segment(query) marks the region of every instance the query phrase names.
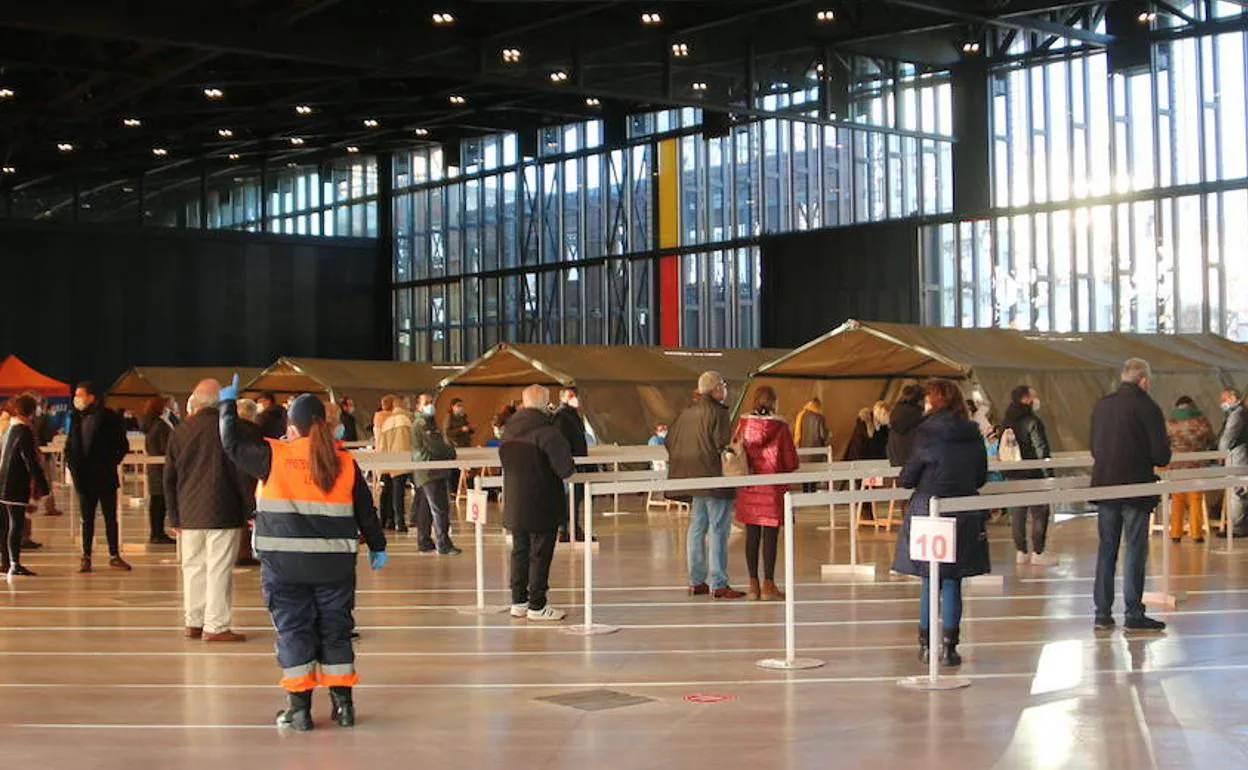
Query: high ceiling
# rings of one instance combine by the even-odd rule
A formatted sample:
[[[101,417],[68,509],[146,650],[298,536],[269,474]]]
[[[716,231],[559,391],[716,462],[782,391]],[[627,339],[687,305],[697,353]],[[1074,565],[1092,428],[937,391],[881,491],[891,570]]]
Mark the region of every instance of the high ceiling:
[[[357,147],[363,151],[574,120],[608,111],[689,105],[722,106],[743,114],[750,93],[776,82],[800,82],[818,61],[863,53],[944,67],[957,59],[966,40],[987,39],[986,30],[1005,28],[1043,34],[1062,32],[1095,46],[1105,39],[1066,27],[1098,11],[1096,3],[1058,0],[797,0],[674,0],[644,3],[606,0],[447,0],[127,0],[45,0],[0,3],[0,160],[10,185],[20,186],[51,174],[126,171],[203,158],[218,162],[278,159]],[[645,23],[645,14],[659,14],[658,23]]]

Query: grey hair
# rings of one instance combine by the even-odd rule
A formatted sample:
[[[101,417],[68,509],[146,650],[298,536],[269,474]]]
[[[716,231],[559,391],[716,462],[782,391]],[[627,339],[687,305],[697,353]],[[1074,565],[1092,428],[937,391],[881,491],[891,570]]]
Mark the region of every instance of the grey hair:
[[[534,384],[525,388],[522,394],[522,403],[525,408],[542,410],[548,408],[550,404],[550,390],[545,386],[538,384]]]
[[[251,399],[241,399],[237,401],[237,413],[240,418],[249,422],[254,422],[258,413],[258,405],[256,401]]]
[[[1145,379],[1151,380],[1151,366],[1147,361],[1139,358],[1131,358],[1124,362],[1121,377],[1121,382],[1139,385]]]
[[[699,395],[706,395],[711,393],[726,382],[719,372],[711,370],[703,373],[699,376],[697,387]]]
[[[216,379],[205,379],[198,383],[188,400],[188,412],[197,412],[202,409],[215,407],[219,404],[221,385]]]

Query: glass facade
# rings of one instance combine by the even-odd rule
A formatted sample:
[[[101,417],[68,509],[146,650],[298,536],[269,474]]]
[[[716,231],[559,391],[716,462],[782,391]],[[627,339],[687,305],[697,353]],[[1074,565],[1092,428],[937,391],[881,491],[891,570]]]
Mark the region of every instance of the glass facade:
[[[1248,114],[1244,90],[1248,77],[1248,37],[1242,30],[1171,40],[1153,46],[1151,70],[1111,74],[1106,53],[1083,49],[1066,40],[1048,41],[1048,60],[994,69],[990,79],[994,203],[998,216],[984,221],[932,225],[924,234],[926,298],[925,320],[936,325],[995,326],[1044,331],[1213,332],[1248,341],[1248,270],[1236,253],[1248,234]],[[1240,14],[1230,3],[1186,3],[1184,10],[1194,16]],[[1024,54],[1039,41],[1020,35],[1009,47],[1010,54]]]

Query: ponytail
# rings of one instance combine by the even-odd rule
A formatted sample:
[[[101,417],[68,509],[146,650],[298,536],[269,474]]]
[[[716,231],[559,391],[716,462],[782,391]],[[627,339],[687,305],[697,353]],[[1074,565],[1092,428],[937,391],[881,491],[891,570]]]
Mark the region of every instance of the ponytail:
[[[332,430],[323,418],[315,418],[309,427],[308,434],[310,441],[309,459],[312,479],[317,487],[326,493],[330,492],[336,483],[340,469],[340,460],[338,455]]]

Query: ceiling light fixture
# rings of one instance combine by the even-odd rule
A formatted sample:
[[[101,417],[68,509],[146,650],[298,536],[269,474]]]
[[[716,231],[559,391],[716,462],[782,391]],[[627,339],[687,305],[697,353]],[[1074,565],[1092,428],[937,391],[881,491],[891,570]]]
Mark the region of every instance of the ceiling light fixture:
[[[4,87],[0,87],[0,99],[13,99],[16,94],[14,90],[10,88]]]
[[[17,173],[17,168],[13,166],[4,166],[0,168],[0,172],[7,175],[11,175]]]
[[[680,42],[682,43],[673,43],[671,47],[672,55],[679,58],[687,57],[689,54],[689,48],[686,43]]]
[[[154,147],[152,150],[153,155],[157,157],[164,157],[168,155],[168,150],[162,147]]]
[[[705,92],[708,88],[708,83],[701,81],[694,81],[691,86],[693,91],[698,92]]]
[[[357,146],[348,146],[345,148],[347,153],[354,154],[360,152],[360,148]]]
[[[549,77],[552,83],[562,83],[567,81],[569,77],[568,72],[561,70],[557,70],[550,73]]]
[[[641,14],[641,20],[643,24],[651,26],[661,24],[663,20],[661,14],[657,12],[646,12]]]
[[[289,140],[290,144],[294,146],[301,146],[305,144],[305,140],[300,137],[291,137]]]
[[[313,108],[308,105],[304,105],[300,104],[302,105],[297,105],[294,109],[297,114],[305,116],[309,115],[313,112]]]
[[[515,63],[520,61],[522,56],[520,49],[516,48],[504,48],[501,52],[502,60],[506,63]]]
[[[454,24],[456,20],[454,14],[447,12],[432,13],[432,20],[435,25],[442,25],[442,26]]]
[[[981,47],[980,43],[976,41],[968,41],[962,45],[962,52],[966,55],[975,55],[979,54]]]
[[[227,155],[228,159],[232,161],[239,160],[241,156],[239,153],[232,152]]]
[[[217,132],[220,137],[225,138],[231,138],[234,136],[234,132],[228,128],[220,128]]]
[[[123,126],[131,128],[136,128],[142,126],[142,120],[133,117],[123,118],[122,122]]]
[[[816,20],[821,23],[829,23],[835,21],[835,13],[831,10],[821,10],[816,13]]]
[[[430,133],[429,129],[423,128],[414,128],[413,131],[414,135],[423,137],[429,135]]]
[[[213,100],[224,98],[224,93],[221,89],[213,87],[208,87],[203,89],[203,93],[206,98]]]
[[[362,121],[364,127],[372,129],[378,128],[381,125],[377,119],[369,118]]]
[[[456,105],[464,105],[467,101],[465,97],[461,95],[452,95],[448,98],[450,103]]]
[[[1156,20],[1157,14],[1151,11],[1147,11],[1139,14],[1137,19],[1141,24],[1146,24]]]
[[[71,152],[75,149],[73,143],[62,142],[57,144],[58,151],[63,152]]]
[[[601,106],[601,102],[598,98],[594,97],[586,97],[585,102],[586,106],[592,107],[596,107]]]
[[[298,163],[296,162],[291,161],[285,165],[289,168],[294,168],[298,167]]]

